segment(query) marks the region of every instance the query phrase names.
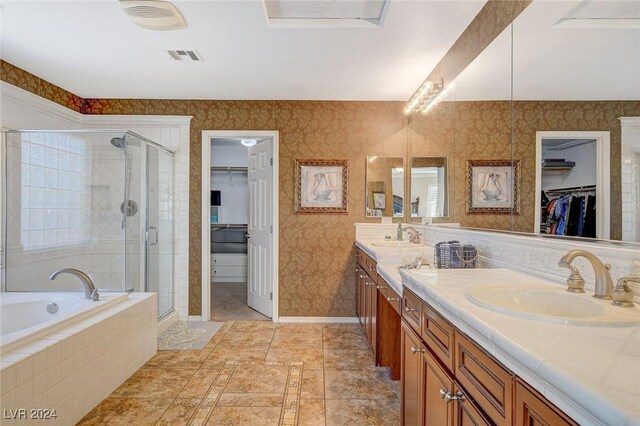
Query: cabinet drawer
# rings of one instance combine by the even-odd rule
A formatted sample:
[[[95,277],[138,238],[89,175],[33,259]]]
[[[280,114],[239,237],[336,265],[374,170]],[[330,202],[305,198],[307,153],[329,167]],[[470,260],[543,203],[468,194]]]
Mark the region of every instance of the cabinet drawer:
[[[217,254],[211,256],[212,264],[212,268],[218,265],[231,266],[247,266],[247,254]]]
[[[455,330],[453,326],[428,305],[423,303],[422,308],[421,332],[421,336],[427,345],[438,357],[450,371],[454,371],[454,348],[455,350],[454,340]]]
[[[213,276],[218,277],[222,276],[235,277],[247,277],[247,266],[225,266],[219,265],[221,266],[215,266],[212,271],[213,271]]]
[[[569,426],[577,426],[577,423],[574,422],[558,409],[550,403],[540,394],[521,380],[517,378],[515,393],[515,426],[538,425]]]
[[[355,256],[356,258],[356,263],[360,265],[360,267],[361,267],[366,270],[366,255],[360,248],[356,247],[356,252]]]
[[[387,289],[386,295],[386,299],[391,305],[395,311],[399,314],[401,313],[401,308],[402,300],[401,296],[397,293],[396,293],[394,289],[389,286]]]
[[[420,299],[414,294],[409,290],[405,288],[403,291],[401,315],[414,330],[416,333],[420,334],[420,327],[421,311],[422,303]]]
[[[455,376],[457,380],[493,422],[499,425],[511,425],[512,419],[512,409],[514,378],[513,374],[507,370],[464,335],[455,331],[455,348],[454,352],[455,362]]]
[[[388,291],[390,290],[390,288],[388,284],[382,277],[378,275],[378,278],[376,287],[379,294],[383,299],[386,299]]]

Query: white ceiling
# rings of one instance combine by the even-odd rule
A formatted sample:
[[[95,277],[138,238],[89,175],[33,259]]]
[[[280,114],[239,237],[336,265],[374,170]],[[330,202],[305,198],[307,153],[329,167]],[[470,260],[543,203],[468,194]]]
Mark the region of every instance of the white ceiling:
[[[572,11],[581,1],[555,1],[535,0],[513,23],[513,98],[521,100],[600,100],[604,99],[629,100],[640,100],[640,28],[591,27],[579,28],[554,26]],[[510,99],[511,93],[511,31],[507,28],[456,80],[457,88],[453,97],[458,100]],[[596,11],[604,16],[610,9],[617,17],[624,11],[636,10],[624,6],[629,3],[613,0],[595,2],[597,7],[589,7],[588,11]]]
[[[483,6],[484,0],[427,1],[423,0],[390,0],[385,14],[383,26],[286,28],[268,26],[262,0],[202,1],[174,1],[189,25],[185,30],[164,32],[146,30],[133,24],[120,9],[117,1],[5,1],[2,10],[2,58],[82,97],[212,99],[407,100]],[[204,58],[202,63],[170,61],[166,49],[197,49]]]

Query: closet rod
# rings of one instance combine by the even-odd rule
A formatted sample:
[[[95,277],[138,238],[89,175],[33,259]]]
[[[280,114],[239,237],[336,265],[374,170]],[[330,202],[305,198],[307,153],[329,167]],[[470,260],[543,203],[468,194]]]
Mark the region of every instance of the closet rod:
[[[586,185],[588,186],[571,187],[555,189],[546,190],[544,191],[546,194],[555,193],[580,192],[587,191],[595,191],[596,189],[596,185]]]
[[[228,229],[247,228],[248,224],[223,224],[218,223],[214,224],[211,224],[211,228],[226,229]]]
[[[232,172],[237,172],[235,171],[242,172],[246,172],[248,171],[248,167],[236,166],[212,166],[214,167],[210,167],[211,171]]]

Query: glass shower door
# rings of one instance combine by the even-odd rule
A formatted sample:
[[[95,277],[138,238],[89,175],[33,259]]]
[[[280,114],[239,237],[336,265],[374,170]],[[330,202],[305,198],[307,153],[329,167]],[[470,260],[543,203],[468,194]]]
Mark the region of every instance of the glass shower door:
[[[146,246],[146,291],[158,293],[158,317],[162,318],[173,311],[174,293],[173,279],[174,265],[174,232],[173,228],[174,214],[174,190],[173,186],[174,162],[173,154],[155,146],[147,144],[146,149],[146,165],[147,207],[145,236]]]

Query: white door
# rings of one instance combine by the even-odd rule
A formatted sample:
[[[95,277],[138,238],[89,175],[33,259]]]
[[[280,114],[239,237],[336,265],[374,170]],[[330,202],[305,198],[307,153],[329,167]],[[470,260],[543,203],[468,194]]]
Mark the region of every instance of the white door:
[[[273,142],[270,138],[249,148],[249,160],[248,173],[249,195],[248,242],[248,305],[252,308],[268,317],[272,317],[272,291],[273,287],[271,266],[272,246],[272,235],[271,231],[272,219],[272,167],[271,163]]]

